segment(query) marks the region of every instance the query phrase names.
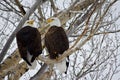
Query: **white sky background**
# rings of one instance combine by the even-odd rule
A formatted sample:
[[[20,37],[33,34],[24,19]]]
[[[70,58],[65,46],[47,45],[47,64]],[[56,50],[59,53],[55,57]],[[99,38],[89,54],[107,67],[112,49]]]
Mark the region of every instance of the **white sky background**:
[[[70,2],[69,1],[71,0],[59,0],[61,1],[57,0],[57,3],[56,3],[58,7],[58,9],[59,7],[61,11],[62,10],[68,7],[68,6]],[[114,12],[112,10],[112,15],[113,13],[115,18],[119,13],[120,15],[120,8],[119,10],[120,6],[120,0],[115,4],[114,4],[113,8]],[[29,76],[32,76],[34,72],[35,72],[39,69],[39,65],[36,70],[31,70],[33,71],[28,72],[24,75],[23,76],[20,80],[29,80]],[[13,42],[11,47],[9,51],[8,50],[8,55],[6,57],[15,50],[17,46],[16,45],[15,39],[14,42]],[[25,6],[30,6],[31,3],[31,6],[34,4],[35,0],[29,0],[29,3],[28,0],[23,0],[23,4],[27,5]],[[119,74],[118,74],[114,76],[112,80],[118,80],[118,77],[120,80],[120,78]],[[119,29],[120,29],[120,19],[115,23],[117,24]],[[5,33],[6,31],[6,35],[7,34],[11,33],[9,31],[9,29],[6,29]],[[86,45],[82,48],[89,48],[88,45]],[[47,18],[48,17],[52,15],[46,14]],[[0,22],[1,22],[4,20],[0,18]],[[45,7],[49,7],[47,5],[43,5]],[[11,27],[13,26],[12,25],[10,25],[10,28],[15,29]],[[50,11],[51,10],[47,10],[49,14]],[[1,23],[1,25],[5,26],[4,25],[4,24]],[[63,3],[64,1],[64,6],[62,5]],[[117,62],[120,62],[120,59],[118,59],[119,61]],[[1,27],[0,27],[1,30],[3,28]],[[120,33],[116,33],[119,35]],[[119,50],[118,53],[120,54]],[[0,0],[1,3],[2,0]],[[29,5],[26,4],[30,3],[29,4]],[[6,42],[4,41],[3,41],[4,43]],[[5,16],[7,16],[6,14]],[[79,59],[78,61],[80,61]],[[114,38],[114,35],[113,36]]]
[[[111,10],[115,10],[111,13],[114,14],[114,17],[117,17],[117,15],[120,15],[120,0],[118,0],[118,2],[114,4],[113,9]],[[115,75],[114,76],[112,80],[120,80],[120,73],[119,73]],[[120,17],[116,22],[115,24],[117,25],[118,29],[120,29]],[[117,60],[119,64],[120,62],[120,56],[116,57],[119,58]],[[118,52],[119,55],[120,53],[120,47],[117,52]],[[120,33],[116,33],[119,35],[120,35]],[[120,36],[117,38],[120,39]],[[113,25],[113,27],[114,27],[114,26]],[[120,68],[119,69],[120,71]]]

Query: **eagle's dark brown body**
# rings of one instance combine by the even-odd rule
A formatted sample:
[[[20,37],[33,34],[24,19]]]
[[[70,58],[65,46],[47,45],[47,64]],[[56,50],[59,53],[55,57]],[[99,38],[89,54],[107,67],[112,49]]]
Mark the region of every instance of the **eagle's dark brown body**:
[[[62,27],[52,26],[51,27],[48,31],[45,36],[45,45],[47,48],[50,55],[51,60],[52,59],[56,59],[59,55],[65,53],[63,52],[69,48],[69,44],[67,36],[63,28]]]
[[[29,26],[27,26],[23,27],[20,31],[17,32],[16,37],[19,51],[22,58],[30,65],[32,64],[28,61],[27,55],[28,51],[31,55],[33,55],[32,59],[31,60],[32,63],[38,55],[42,53],[41,37],[41,35],[37,29],[38,28],[34,28]]]

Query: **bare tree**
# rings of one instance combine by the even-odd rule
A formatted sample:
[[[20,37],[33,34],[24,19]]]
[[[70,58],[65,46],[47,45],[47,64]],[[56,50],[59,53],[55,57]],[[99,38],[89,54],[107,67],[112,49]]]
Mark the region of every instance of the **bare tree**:
[[[21,59],[17,48],[15,40],[14,40],[16,32],[17,32],[28,18],[30,19],[34,19],[35,23],[42,35],[42,41],[44,38],[45,33],[47,30],[49,25],[46,24],[45,21],[48,17],[50,17],[54,16],[59,18],[60,19],[64,29],[65,29],[69,39],[70,48],[66,51],[65,51],[63,55],[58,58],[58,60],[52,60],[47,57],[42,56],[40,55],[38,59],[44,64],[39,68],[39,69],[37,73],[32,76],[29,77],[30,80],[47,80],[45,79],[58,80],[60,79],[65,80],[67,79],[70,80],[118,80],[120,79],[119,75],[120,71],[120,64],[119,60],[120,54],[119,52],[120,46],[119,34],[120,30],[119,26],[120,14],[119,8],[116,6],[118,5],[120,1],[116,0],[65,0],[61,1],[57,0],[31,0],[28,2],[27,0],[21,1],[23,0],[5,0],[0,2],[0,21],[1,25],[0,30],[0,42],[1,40],[0,47],[0,63],[1,61],[0,68],[0,79],[4,79],[6,76],[8,80],[17,80],[24,74],[28,74],[24,72],[29,72],[25,62],[23,62],[19,63]],[[66,75],[57,73],[55,70],[53,72],[48,69],[46,72],[46,69],[55,63],[59,62],[65,58],[67,57],[65,56],[70,56],[70,62],[68,70]]]

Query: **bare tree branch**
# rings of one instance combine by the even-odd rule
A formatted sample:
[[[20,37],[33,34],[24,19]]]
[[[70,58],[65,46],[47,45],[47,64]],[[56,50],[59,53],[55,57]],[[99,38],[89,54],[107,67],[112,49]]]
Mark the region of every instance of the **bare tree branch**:
[[[40,69],[36,74],[35,76],[34,74],[33,78],[32,76],[30,80],[36,80],[40,79],[41,76],[42,78],[42,73],[43,75],[47,67],[47,64],[43,64],[43,65]],[[39,76],[38,77],[38,75],[39,75]]]
[[[20,4],[19,0],[15,0],[16,3],[22,14],[23,15],[27,14],[26,13],[22,5],[23,4]]]
[[[55,5],[53,0],[50,0],[51,4],[51,6],[54,12],[57,13],[57,7]]]

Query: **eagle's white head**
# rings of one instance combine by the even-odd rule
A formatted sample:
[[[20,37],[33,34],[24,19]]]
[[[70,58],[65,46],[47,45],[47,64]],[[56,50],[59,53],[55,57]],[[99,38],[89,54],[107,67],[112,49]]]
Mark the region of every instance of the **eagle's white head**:
[[[54,17],[50,18],[48,18],[46,22],[49,24],[51,25],[49,26],[56,26],[60,27],[61,25],[61,23],[59,19],[60,18]]]
[[[24,25],[23,27],[26,26],[31,26],[32,27],[34,23],[34,20],[27,20]]]

